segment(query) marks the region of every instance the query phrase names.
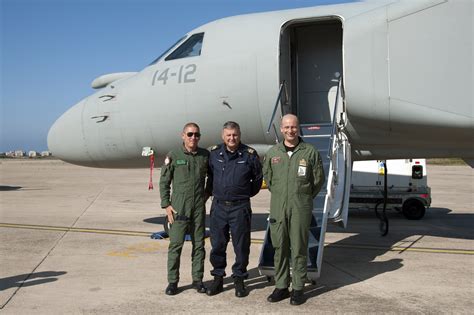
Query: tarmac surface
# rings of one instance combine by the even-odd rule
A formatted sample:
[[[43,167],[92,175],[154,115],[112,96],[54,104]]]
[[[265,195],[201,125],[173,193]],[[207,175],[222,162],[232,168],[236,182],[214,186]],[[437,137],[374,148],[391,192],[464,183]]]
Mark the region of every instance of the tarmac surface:
[[[232,280],[227,278],[223,293],[212,297],[190,290],[191,279],[190,242],[186,243],[182,255],[180,294],[171,297],[164,294],[166,280],[167,240],[150,240],[151,233],[163,230],[164,211],[159,207],[158,171],[154,174],[155,190],[148,191],[149,169],[109,170],[78,167],[55,160],[1,160],[0,166],[0,312],[7,314],[192,313],[470,313],[474,308],[474,172],[469,166],[442,166],[428,165],[428,182],[432,189],[432,206],[421,221],[409,221],[397,212],[389,212],[390,230],[386,237],[380,236],[378,221],[372,211],[350,211],[348,230],[332,225],[328,228],[321,279],[305,287],[306,303],[299,306],[291,306],[288,299],[277,303],[270,303],[265,300],[275,287],[264,276],[260,276],[257,268],[269,207],[269,191],[263,191],[252,200],[253,207],[252,240],[248,285],[251,291],[247,298],[235,298]],[[234,258],[232,247],[228,246],[228,275]],[[207,257],[205,281],[210,281],[210,264]],[[210,253],[210,241],[206,240],[206,254]]]

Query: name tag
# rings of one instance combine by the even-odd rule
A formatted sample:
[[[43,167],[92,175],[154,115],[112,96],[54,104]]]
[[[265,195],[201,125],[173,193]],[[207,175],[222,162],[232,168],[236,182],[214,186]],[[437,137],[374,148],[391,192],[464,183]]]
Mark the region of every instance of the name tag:
[[[306,166],[300,166],[302,165],[298,166],[298,176],[306,176],[306,168],[307,170]]]
[[[176,160],[176,165],[186,165],[187,163],[187,161],[185,160],[178,160],[180,159]]]

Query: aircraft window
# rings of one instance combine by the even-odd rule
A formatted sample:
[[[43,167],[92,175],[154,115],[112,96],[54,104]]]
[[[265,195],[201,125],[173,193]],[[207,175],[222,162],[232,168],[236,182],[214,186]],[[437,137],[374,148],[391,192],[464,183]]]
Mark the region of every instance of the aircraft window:
[[[173,48],[179,43],[183,41],[187,36],[185,35],[176,42],[171,46],[164,52],[151,63],[149,64],[151,65],[155,64],[164,56]]]
[[[193,35],[182,44],[176,49],[167,57],[165,59],[166,61],[171,60],[189,57],[198,56],[201,54],[201,50],[203,41],[204,33],[199,33]]]

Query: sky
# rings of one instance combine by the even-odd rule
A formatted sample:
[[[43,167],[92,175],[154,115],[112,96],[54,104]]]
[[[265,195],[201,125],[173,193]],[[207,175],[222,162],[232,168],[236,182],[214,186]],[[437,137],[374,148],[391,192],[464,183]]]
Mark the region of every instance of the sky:
[[[104,74],[117,72],[140,71],[190,30],[211,21],[233,15],[347,2],[346,0],[123,0],[0,0],[0,152],[15,150],[40,151],[47,150],[47,134],[50,127],[59,116],[83,98],[95,92],[90,86],[93,79]]]

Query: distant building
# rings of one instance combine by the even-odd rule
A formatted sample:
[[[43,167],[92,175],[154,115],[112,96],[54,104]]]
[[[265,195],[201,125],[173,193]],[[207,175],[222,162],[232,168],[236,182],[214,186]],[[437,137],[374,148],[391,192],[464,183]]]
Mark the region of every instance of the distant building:
[[[21,150],[16,150],[14,153],[14,157],[23,157],[25,156],[25,152]]]
[[[50,151],[42,151],[41,154],[42,157],[48,157],[52,155]]]
[[[39,156],[39,153],[35,151],[29,151],[28,153],[28,157],[31,158],[35,158]]]
[[[11,157],[11,158],[15,156],[15,152],[13,151],[9,151],[5,153],[6,157]]]

